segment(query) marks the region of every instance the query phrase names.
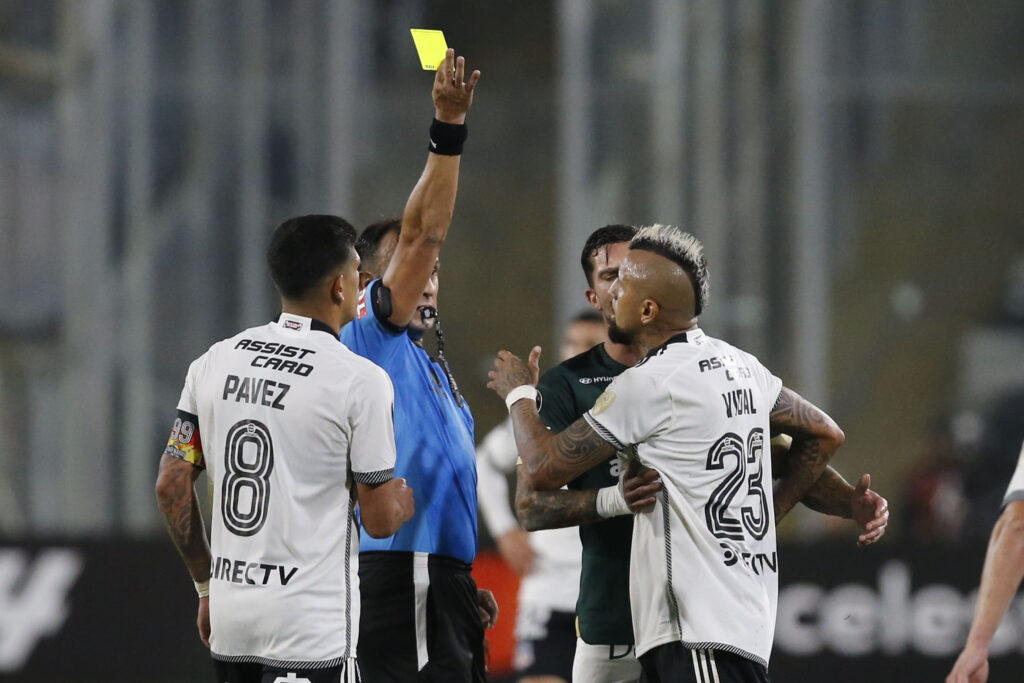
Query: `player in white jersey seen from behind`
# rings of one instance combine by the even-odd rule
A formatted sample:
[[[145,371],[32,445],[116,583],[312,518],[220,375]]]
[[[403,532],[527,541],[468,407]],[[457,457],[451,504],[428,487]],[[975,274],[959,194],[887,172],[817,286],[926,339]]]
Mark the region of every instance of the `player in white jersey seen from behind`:
[[[489,384],[510,406],[518,447],[532,487],[554,489],[617,451],[659,473],[663,487],[650,510],[635,516],[630,571],[630,593],[636,648],[645,681],[765,682],[774,631],[778,594],[775,522],[790,510],[821,476],[833,452],[843,443],[843,433],[828,416],[787,388],[754,357],[699,330],[696,320],[707,300],[707,270],[700,243],[689,234],[657,224],[641,230],[631,242],[612,289],[614,318],[609,333],[611,339],[640,345],[647,355],[643,361],[619,375],[586,415],[558,434],[549,433],[538,418],[534,401],[539,347],[531,352],[529,364],[502,350]],[[769,438],[772,432],[787,433],[794,440],[775,490]]]
[[[482,515],[503,559],[522,577],[518,594],[516,617],[516,651],[514,661],[519,683],[557,683],[571,680],[576,639],[575,606],[580,586],[582,545],[576,527],[553,528],[528,533],[520,527],[509,504],[508,474],[515,471],[518,458],[511,422],[506,419],[488,434],[477,449],[478,499]],[[583,311],[566,326],[559,350],[561,361],[575,356],[607,340],[607,326],[597,311]]]
[[[358,573],[359,531],[355,511],[358,501],[363,528],[374,537],[389,536],[414,514],[412,490],[393,476],[396,456],[392,416],[394,396],[390,380],[379,367],[349,351],[338,339],[339,328],[354,317],[359,290],[354,229],[340,217],[315,215],[288,219],[275,230],[266,256],[272,277],[281,294],[283,311],[277,321],[249,329],[216,344],[191,364],[178,406],[178,416],[160,463],[156,494],[170,534],[196,584],[199,595],[198,633],[214,657],[218,683],[274,683],[277,679],[329,683],[357,681],[356,654],[360,608]],[[211,542],[208,546],[194,488],[194,481],[205,467],[213,490]]]

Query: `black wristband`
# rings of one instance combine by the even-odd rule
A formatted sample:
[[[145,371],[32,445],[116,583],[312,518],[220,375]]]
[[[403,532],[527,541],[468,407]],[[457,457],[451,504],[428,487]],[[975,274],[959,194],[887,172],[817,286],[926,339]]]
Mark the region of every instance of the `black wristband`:
[[[430,138],[429,151],[440,155],[455,156],[462,154],[463,145],[468,135],[468,130],[465,124],[455,124],[443,122],[434,119],[430,128]]]

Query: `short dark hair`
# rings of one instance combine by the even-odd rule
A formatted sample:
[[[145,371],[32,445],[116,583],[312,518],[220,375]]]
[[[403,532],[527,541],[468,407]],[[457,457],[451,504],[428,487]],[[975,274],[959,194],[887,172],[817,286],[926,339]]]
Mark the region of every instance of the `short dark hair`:
[[[629,245],[631,250],[643,250],[655,253],[676,263],[687,273],[693,286],[695,302],[695,315],[700,315],[707,302],[709,294],[707,261],[703,254],[703,245],[696,237],[675,227],[655,224],[640,229]]]
[[[588,323],[603,324],[605,321],[603,316],[599,311],[591,309],[586,309],[579,312],[570,320],[570,324],[579,323]]]
[[[628,225],[614,224],[597,229],[588,237],[581,254],[581,265],[589,285],[593,285],[594,264],[593,259],[599,249],[611,244],[631,241],[637,231],[636,227]]]
[[[353,226],[342,218],[330,215],[306,215],[287,219],[277,226],[272,236],[266,255],[267,264],[272,278],[282,297],[292,300],[300,300],[306,297],[323,278],[346,264],[351,257],[356,238],[356,232]]]
[[[379,254],[380,244],[386,236],[393,233],[399,234],[401,226],[401,217],[393,217],[380,220],[365,227],[355,243],[356,250],[362,260],[362,270],[376,269],[381,265],[376,262]],[[383,273],[374,273],[380,275]]]

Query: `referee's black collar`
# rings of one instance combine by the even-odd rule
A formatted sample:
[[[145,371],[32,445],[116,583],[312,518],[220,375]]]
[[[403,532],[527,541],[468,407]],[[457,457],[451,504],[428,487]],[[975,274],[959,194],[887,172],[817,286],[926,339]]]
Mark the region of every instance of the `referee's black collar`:
[[[340,338],[337,332],[334,331],[330,326],[315,318],[309,318],[310,322],[310,331],[319,331],[327,333],[340,342]],[[277,319],[278,324],[281,324],[282,319],[286,314],[282,312]],[[295,316],[299,318],[304,316]],[[288,315],[295,315],[293,314],[287,314]]]

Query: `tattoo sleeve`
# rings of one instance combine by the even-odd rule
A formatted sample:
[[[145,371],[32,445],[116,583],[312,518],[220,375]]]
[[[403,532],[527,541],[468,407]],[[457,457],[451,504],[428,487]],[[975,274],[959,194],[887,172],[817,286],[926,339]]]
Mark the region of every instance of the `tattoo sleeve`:
[[[210,579],[211,554],[194,487],[194,483],[200,469],[171,455],[162,455],[157,485],[157,499],[170,536],[194,581],[201,582]]]
[[[520,401],[513,405],[512,415],[517,447],[529,483],[537,490],[552,490],[558,488],[596,464],[615,455],[615,447],[597,434],[582,417],[561,432],[556,435],[547,430],[536,411],[535,405],[529,401]]]
[[[517,484],[515,500],[516,515],[522,527],[528,531],[568,527],[596,522],[602,519],[596,510],[596,490],[571,490],[537,491],[531,487],[525,476],[524,469],[521,465],[517,470]]]
[[[828,515],[846,518],[852,518],[852,497],[855,489],[833,468],[827,467],[821,476],[800,501],[809,508],[817,512]]]
[[[782,519],[811,489],[821,477],[832,455],[844,440],[843,433],[829,416],[791,390],[784,387],[769,418],[771,427],[791,436],[793,441],[786,459],[785,473],[775,486],[774,503],[776,521]]]

